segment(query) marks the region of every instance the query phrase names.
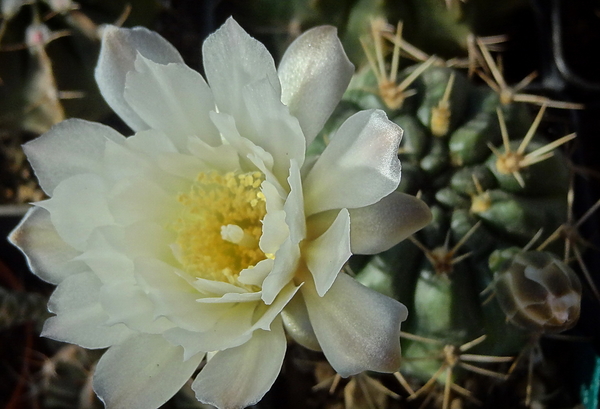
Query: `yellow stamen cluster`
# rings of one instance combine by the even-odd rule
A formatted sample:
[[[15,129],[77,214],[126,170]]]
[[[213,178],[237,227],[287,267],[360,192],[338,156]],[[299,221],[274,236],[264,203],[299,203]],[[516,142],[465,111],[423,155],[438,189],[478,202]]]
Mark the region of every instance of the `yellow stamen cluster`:
[[[266,213],[265,197],[260,188],[264,176],[261,172],[220,174],[215,172],[209,173],[202,172],[198,176],[189,193],[179,195],[177,199],[184,207],[181,216],[172,224],[177,236],[176,243],[179,257],[185,271],[197,277],[239,285],[237,278],[241,270],[254,266],[260,261],[267,258],[258,245],[262,230],[262,220]]]

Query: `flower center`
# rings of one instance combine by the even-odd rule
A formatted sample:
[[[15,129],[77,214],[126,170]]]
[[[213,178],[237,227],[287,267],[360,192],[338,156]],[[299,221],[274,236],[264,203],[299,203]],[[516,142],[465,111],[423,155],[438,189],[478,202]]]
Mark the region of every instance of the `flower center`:
[[[260,188],[264,176],[261,172],[220,174],[215,172],[207,173],[202,172],[198,176],[189,193],[179,195],[177,199],[184,207],[183,211],[172,227],[177,234],[177,255],[183,266],[185,271],[199,278],[227,282],[238,285],[237,278],[241,270],[254,266],[260,261],[267,258],[258,245],[262,230],[262,220],[266,213],[265,197]]]

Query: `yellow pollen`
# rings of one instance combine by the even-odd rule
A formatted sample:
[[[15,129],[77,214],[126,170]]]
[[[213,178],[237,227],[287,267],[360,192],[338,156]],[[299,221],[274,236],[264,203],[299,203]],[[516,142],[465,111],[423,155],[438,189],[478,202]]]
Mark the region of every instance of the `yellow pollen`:
[[[262,230],[262,221],[266,213],[266,199],[260,188],[264,176],[261,172],[220,174],[215,172],[207,173],[202,172],[198,176],[189,193],[180,194],[177,199],[183,206],[183,211],[171,227],[177,234],[176,244],[178,256],[185,271],[196,277],[239,285],[237,279],[241,270],[255,266],[259,262],[273,255],[265,255],[258,245]]]

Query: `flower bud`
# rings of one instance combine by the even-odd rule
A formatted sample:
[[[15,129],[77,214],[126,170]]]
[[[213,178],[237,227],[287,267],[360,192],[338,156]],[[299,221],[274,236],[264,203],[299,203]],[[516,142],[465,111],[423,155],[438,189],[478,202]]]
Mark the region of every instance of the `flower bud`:
[[[537,251],[520,252],[496,274],[494,285],[496,297],[509,322],[528,330],[543,333],[558,333],[573,327],[579,318],[581,297],[582,290],[580,280],[571,268],[550,253]]]

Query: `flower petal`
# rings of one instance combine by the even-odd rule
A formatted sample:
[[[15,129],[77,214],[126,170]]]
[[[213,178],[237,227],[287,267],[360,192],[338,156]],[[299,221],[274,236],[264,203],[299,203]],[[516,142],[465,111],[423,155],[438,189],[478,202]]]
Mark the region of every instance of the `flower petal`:
[[[252,334],[250,330],[252,326],[252,320],[257,303],[241,303],[225,306],[227,308],[212,327],[204,331],[189,331],[178,327],[167,330],[164,334],[166,339],[175,344],[182,345],[186,351],[186,356],[197,353],[201,351],[212,351],[236,347],[246,342],[251,338]],[[223,304],[216,304],[222,307]]]
[[[305,153],[305,141],[302,130],[296,118],[290,114],[288,108],[280,102],[280,96],[273,88],[266,77],[262,79],[247,85],[242,90],[245,106],[241,113],[235,118],[240,134],[271,154],[274,159],[273,173],[282,182],[288,177],[288,173],[290,160],[295,160],[299,166],[303,165]]]
[[[171,196],[166,192],[155,181],[141,177],[124,179],[116,183],[111,190],[106,199],[111,213],[116,223],[123,224],[127,224],[142,221],[151,221],[161,223],[171,221],[178,213],[181,206],[177,201],[175,195]]]
[[[300,250],[298,244],[294,243],[288,238],[276,253],[272,271],[269,274],[264,280],[262,288],[263,293],[262,298],[266,304],[271,304],[275,299],[279,293],[293,278],[297,268],[300,258]]]
[[[301,292],[296,294],[281,313],[281,314],[286,332],[297,342],[301,345],[309,349],[317,351],[321,351],[321,348],[314,332],[303,297]]]
[[[63,240],[76,249],[83,251],[87,240],[95,228],[113,224],[114,220],[109,210],[106,198],[107,188],[103,179],[93,174],[79,174],[64,181],[57,186],[51,199],[36,204],[49,211],[52,223]]]
[[[192,389],[196,392],[197,399],[204,403],[213,405],[221,409],[240,409],[257,403],[271,387],[278,375],[281,369],[286,348],[286,341],[281,321],[277,320],[270,331],[256,330],[249,341],[238,347],[218,352],[204,367],[192,385]]]
[[[219,112],[223,112],[233,115],[237,120],[244,108],[244,102],[242,94],[242,90],[246,85],[266,77],[277,94],[281,94],[279,81],[273,59],[263,44],[248,35],[235,20],[229,18],[222,27],[208,37],[202,47],[204,66],[207,79],[218,107]]]
[[[197,136],[210,145],[215,146],[221,143],[219,134],[209,117],[209,112],[216,109],[211,91],[201,75],[184,64],[170,64],[166,65],[158,64],[138,54],[135,63],[135,70],[128,73],[126,77],[124,96],[126,101],[139,117],[153,129],[161,130],[171,139],[180,151],[186,151],[188,136]]]
[[[351,229],[350,216],[347,209],[342,209],[327,231],[317,238],[307,243],[303,249],[303,254],[307,265],[312,274],[318,295],[323,297],[330,288],[343,266],[352,254],[350,250],[350,233]]]
[[[400,324],[408,315],[406,307],[400,303],[362,285],[347,275],[343,273],[338,275],[336,280],[325,296],[319,297],[313,284],[308,280],[301,289],[306,304],[310,320],[319,343],[328,361],[341,376],[346,377],[368,370],[388,373],[397,371],[400,365]]]
[[[191,376],[203,359],[204,354],[198,354],[183,362],[183,349],[179,346],[173,346],[161,336],[145,334],[131,339],[119,345],[111,347],[102,357],[98,363],[94,376],[93,385],[95,391],[106,406],[112,409],[154,409],[159,407],[174,395]]]
[[[104,348],[121,342],[135,333],[122,324],[110,326],[105,325],[109,317],[99,302],[99,294],[102,283],[93,273],[87,272],[73,275],[66,278],[60,283],[50,298],[48,307],[50,311],[58,315],[46,321],[41,335],[60,341],[74,343],[88,349]]]
[[[138,53],[158,64],[179,63],[183,64],[183,60],[179,53],[171,44],[158,34],[143,27],[136,27],[132,29],[125,29],[112,26],[106,26],[103,31],[102,44],[98,61],[95,72],[95,77],[102,95],[111,108],[135,131],[145,130],[149,128],[148,124],[131,108],[124,98],[124,93],[127,73],[133,70]]]
[[[432,216],[427,204],[415,197],[401,192],[393,192],[375,204],[350,210],[350,235],[352,254],[375,254],[387,250],[393,246],[427,225],[431,220]]]
[[[16,228],[9,234],[9,241],[23,252],[27,260],[28,265],[33,273],[45,281],[55,284],[59,283],[71,275],[82,272],[86,269],[85,264],[72,260],[81,253],[64,242],[58,234],[51,221],[49,212],[39,207],[33,207],[27,213]]]
[[[58,184],[72,176],[83,173],[101,173],[105,147],[107,141],[112,141],[121,144],[126,140],[122,135],[107,126],[78,119],[69,119],[56,125],[43,135],[25,144],[23,148],[34,170],[42,188],[50,197]]]
[[[288,183],[290,188],[290,192],[284,204],[285,220],[288,226],[290,234],[290,238],[293,243],[299,243],[306,238],[306,221],[304,211],[304,201],[301,177],[298,163],[294,160],[290,160]]]
[[[148,295],[138,285],[129,285],[125,283],[104,284],[100,291],[100,302],[109,317],[107,321],[108,325],[123,323],[131,329],[145,333],[159,334],[173,327],[174,323],[164,317],[160,316],[156,319],[155,307]]]
[[[347,57],[337,36],[336,28],[329,26],[320,26],[307,31],[299,37],[289,46],[284,55],[279,66],[278,71],[282,89],[282,102],[289,106],[291,112],[299,121],[305,136],[307,145],[311,143],[323,126],[340,100],[349,83],[355,68]]]
[[[379,110],[370,110],[357,113],[344,122],[306,177],[304,187],[307,216],[330,209],[355,208],[373,204],[396,189],[400,181],[400,162],[397,155],[397,151],[403,131],[400,127],[388,120],[384,112]]]
[[[239,159],[237,151],[230,145],[222,145],[215,147],[213,147],[207,144],[199,138],[195,137],[190,137],[188,140],[188,147],[189,151],[213,169],[226,173],[240,169]]]

